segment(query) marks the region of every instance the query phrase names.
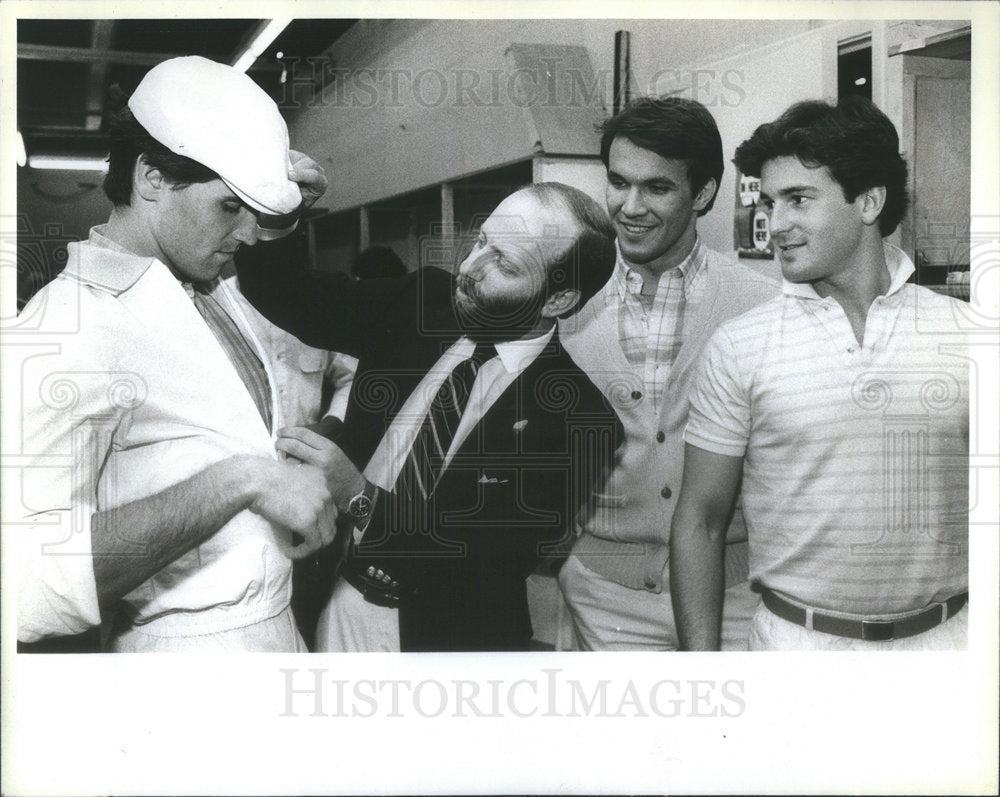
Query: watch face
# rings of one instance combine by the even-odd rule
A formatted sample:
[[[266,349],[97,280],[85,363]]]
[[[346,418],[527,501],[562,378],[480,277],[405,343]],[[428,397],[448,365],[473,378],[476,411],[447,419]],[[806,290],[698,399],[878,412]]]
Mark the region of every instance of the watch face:
[[[348,510],[351,515],[357,519],[363,519],[367,517],[371,510],[372,502],[368,496],[361,494],[352,498],[349,504]]]

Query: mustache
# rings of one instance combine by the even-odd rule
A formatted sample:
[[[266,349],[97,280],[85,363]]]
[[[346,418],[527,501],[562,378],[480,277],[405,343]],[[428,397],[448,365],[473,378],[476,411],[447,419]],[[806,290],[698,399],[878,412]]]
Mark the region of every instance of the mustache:
[[[455,274],[453,278],[453,300],[458,320],[463,330],[474,338],[507,340],[516,338],[522,333],[532,328],[537,321],[546,297],[544,289],[529,298],[499,297],[485,297],[480,293],[478,280],[466,275]],[[461,290],[461,298],[456,291]]]

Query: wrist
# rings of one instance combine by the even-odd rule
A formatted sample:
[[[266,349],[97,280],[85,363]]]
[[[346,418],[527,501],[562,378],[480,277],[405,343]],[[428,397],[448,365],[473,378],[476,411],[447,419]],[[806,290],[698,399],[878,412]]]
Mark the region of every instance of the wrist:
[[[347,513],[351,502],[355,497],[366,492],[370,485],[361,473],[357,473],[355,478],[339,481],[333,493],[333,498],[336,505],[341,512]]]
[[[350,495],[343,503],[338,502],[338,509],[353,522],[356,527],[363,531],[366,527],[371,517],[377,498],[377,488],[361,476],[360,482],[357,486],[357,490]]]
[[[264,493],[267,484],[273,476],[272,469],[278,462],[265,457],[244,455],[237,455],[218,463],[224,469],[226,486],[224,488],[228,494],[236,497],[241,510],[251,507]]]

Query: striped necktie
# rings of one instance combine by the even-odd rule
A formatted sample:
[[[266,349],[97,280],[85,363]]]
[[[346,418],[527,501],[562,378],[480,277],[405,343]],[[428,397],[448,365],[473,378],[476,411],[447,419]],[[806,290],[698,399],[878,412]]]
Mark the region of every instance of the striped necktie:
[[[432,494],[443,469],[445,460],[456,433],[480,366],[497,354],[492,343],[479,343],[470,358],[459,363],[444,381],[436,394],[400,473],[396,493],[407,498],[419,497],[425,500]]]
[[[263,364],[235,322],[212,293],[218,282],[194,284],[193,301],[195,306],[219,343],[242,380],[254,402],[269,432],[272,430],[273,416],[270,387]]]

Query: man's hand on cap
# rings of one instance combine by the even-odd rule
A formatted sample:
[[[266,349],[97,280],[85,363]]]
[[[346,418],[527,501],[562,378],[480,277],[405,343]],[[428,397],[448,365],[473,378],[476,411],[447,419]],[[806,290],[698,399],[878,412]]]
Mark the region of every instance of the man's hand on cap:
[[[292,166],[288,174],[289,179],[298,184],[301,193],[304,208],[311,207],[327,190],[328,182],[323,168],[315,161],[303,153],[293,150],[289,150],[289,158]]]

